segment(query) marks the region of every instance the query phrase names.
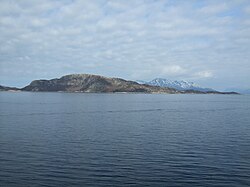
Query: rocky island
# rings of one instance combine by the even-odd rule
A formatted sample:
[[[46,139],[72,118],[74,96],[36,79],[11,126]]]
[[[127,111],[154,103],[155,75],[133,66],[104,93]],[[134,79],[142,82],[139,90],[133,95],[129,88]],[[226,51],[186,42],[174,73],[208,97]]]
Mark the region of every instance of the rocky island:
[[[68,75],[62,77],[58,79],[44,80],[37,80],[33,81],[27,86],[20,90],[27,91],[50,91],[77,92],[95,93],[130,92],[156,93],[175,93],[179,91],[169,88],[163,88],[158,86],[142,85],[132,81],[128,81],[123,79],[117,78],[108,78],[103,76],[86,74],[74,74]]]
[[[120,78],[110,78],[98,75],[84,74],[70,74],[72,75],[67,75],[60,77],[62,78],[57,78],[49,80],[36,80],[32,81],[29,85],[22,88],[15,88],[0,86],[0,91],[7,91],[14,90],[38,92],[73,92],[96,93],[118,93],[116,92],[123,93],[155,93],[178,94],[238,94],[234,92],[205,91],[189,90],[178,90],[173,88],[163,87],[137,83],[137,82],[125,80]]]

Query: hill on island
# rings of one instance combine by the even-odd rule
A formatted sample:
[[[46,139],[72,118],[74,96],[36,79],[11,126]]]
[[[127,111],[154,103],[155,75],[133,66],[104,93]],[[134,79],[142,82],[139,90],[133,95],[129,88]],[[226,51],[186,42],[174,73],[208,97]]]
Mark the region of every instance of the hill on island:
[[[21,89],[14,87],[12,87],[4,86],[0,85],[0,91],[17,91]]]
[[[86,74],[74,74],[68,75],[62,77],[58,79],[44,80],[37,80],[33,81],[27,86],[21,89],[24,91],[53,91],[76,92],[85,92],[100,93],[105,92],[103,93],[116,92],[133,92],[156,93],[177,93],[176,89],[167,88],[163,88],[158,86],[142,85],[132,81],[128,81],[123,79],[117,78],[108,78],[103,76]]]

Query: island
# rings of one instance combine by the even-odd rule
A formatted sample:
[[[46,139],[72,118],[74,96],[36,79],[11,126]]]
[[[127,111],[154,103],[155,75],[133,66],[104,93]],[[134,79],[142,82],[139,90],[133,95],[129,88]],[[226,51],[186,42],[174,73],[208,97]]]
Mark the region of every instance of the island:
[[[0,87],[0,91],[8,91],[12,90],[19,91],[42,92],[73,92],[94,93],[155,93],[178,94],[239,94],[235,92],[204,91],[190,90],[179,90],[172,88],[165,87],[155,86],[144,84],[140,84],[134,81],[125,80],[120,78],[111,78],[98,75],[86,74],[70,74],[72,75],[67,75],[60,77],[62,78],[57,78],[49,80],[34,80],[28,85],[22,88],[5,87],[3,86]]]

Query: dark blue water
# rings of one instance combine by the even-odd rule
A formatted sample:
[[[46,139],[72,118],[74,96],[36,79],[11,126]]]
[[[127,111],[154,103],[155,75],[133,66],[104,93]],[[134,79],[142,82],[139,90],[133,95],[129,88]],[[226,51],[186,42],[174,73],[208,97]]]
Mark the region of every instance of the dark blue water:
[[[114,94],[46,93],[18,93],[0,92],[0,186],[7,187],[16,186],[20,187],[47,186],[186,186],[235,186],[239,187],[250,186],[250,97],[242,95],[180,95]]]

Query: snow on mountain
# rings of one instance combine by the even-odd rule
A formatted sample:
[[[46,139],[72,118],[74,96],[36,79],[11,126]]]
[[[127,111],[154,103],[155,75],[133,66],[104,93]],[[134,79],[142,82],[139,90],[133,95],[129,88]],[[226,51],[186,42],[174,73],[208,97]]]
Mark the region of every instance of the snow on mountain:
[[[179,90],[189,90],[206,91],[216,91],[210,88],[205,88],[201,87],[195,83],[182,80],[179,81],[175,80],[171,80],[160,78],[156,78],[151,81],[147,82],[148,81],[142,81],[140,80],[136,81],[140,84],[146,84],[155,86],[166,87],[173,88]]]

